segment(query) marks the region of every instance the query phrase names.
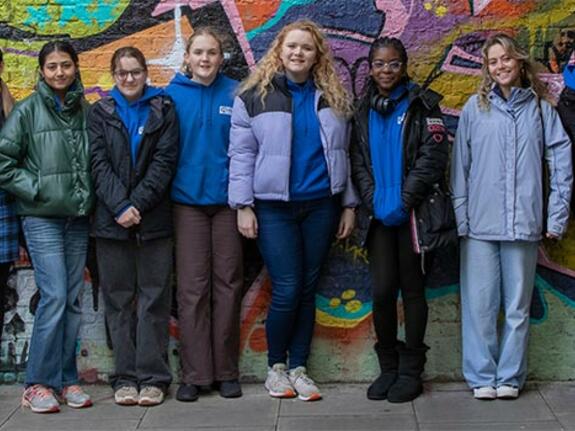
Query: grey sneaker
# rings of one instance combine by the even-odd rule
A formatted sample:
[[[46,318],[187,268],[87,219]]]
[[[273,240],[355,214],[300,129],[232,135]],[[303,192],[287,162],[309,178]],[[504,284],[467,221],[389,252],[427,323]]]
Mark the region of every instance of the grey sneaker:
[[[314,401],[323,398],[317,386],[313,380],[306,374],[306,367],[300,366],[289,371],[289,380],[294,388],[298,394],[298,398],[304,401]]]
[[[137,405],[139,401],[139,393],[136,387],[128,385],[124,385],[117,389],[114,394],[115,403],[119,405],[129,406],[133,405]]]
[[[86,408],[92,406],[92,402],[90,396],[78,385],[65,386],[62,392],[62,397],[64,401],[69,407],[74,408]]]
[[[164,400],[164,391],[160,388],[156,386],[145,386],[140,390],[139,397],[139,402],[138,402],[140,406],[153,406],[161,404]]]
[[[268,374],[264,385],[271,397],[282,398],[292,398],[296,396],[296,392],[289,379],[286,370],[286,365],[283,363],[276,363],[268,370]]]
[[[37,384],[26,388],[23,394],[21,403],[23,407],[30,408],[32,412],[39,413],[55,413],[60,411],[59,403],[51,389],[48,388],[42,385]]]

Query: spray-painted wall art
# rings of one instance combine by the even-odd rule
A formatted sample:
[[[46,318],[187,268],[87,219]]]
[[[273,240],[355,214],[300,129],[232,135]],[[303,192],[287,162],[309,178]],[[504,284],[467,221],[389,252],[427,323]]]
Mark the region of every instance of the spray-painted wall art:
[[[477,87],[481,61],[480,48],[488,34],[502,30],[515,36],[542,65],[543,77],[557,96],[562,88],[561,70],[573,57],[575,38],[575,0],[147,0],[6,0],[0,3],[0,45],[5,53],[4,78],[18,100],[31,92],[37,79],[37,53],[42,44],[50,38],[69,38],[80,53],[81,71],[89,101],[95,101],[114,85],[108,70],[112,51],[121,46],[132,45],[141,49],[149,60],[151,82],[164,86],[180,66],[186,39],[198,25],[211,24],[229,35],[224,73],[240,80],[259,59],[278,30],[287,23],[303,17],[317,21],[328,35],[341,77],[355,97],[361,93],[366,76],[368,45],[381,34],[399,37],[405,43],[410,57],[409,74],[420,83],[424,83],[445,96],[441,107],[451,131],[455,131],[459,110]],[[319,380],[365,381],[376,375],[371,318],[370,283],[365,252],[354,239],[335,243],[317,297],[317,324],[310,367]],[[575,229],[571,229],[562,243],[542,248],[532,308],[532,332],[529,357],[531,379],[575,379]],[[431,348],[426,374],[431,379],[460,379],[460,332],[456,253],[443,253],[436,261],[427,287],[431,313],[427,341]],[[0,359],[0,381],[11,382],[22,379],[37,296],[32,269],[24,258],[16,266],[9,282]],[[242,312],[241,370],[245,379],[262,379],[266,372],[264,321],[270,294],[270,282],[253,243],[246,242],[246,286]],[[105,380],[113,366],[106,332],[94,258],[90,259],[83,299],[84,323],[78,345],[78,356],[82,377],[87,381]],[[177,317],[174,313],[170,328],[172,336],[170,355],[176,373],[178,368]]]

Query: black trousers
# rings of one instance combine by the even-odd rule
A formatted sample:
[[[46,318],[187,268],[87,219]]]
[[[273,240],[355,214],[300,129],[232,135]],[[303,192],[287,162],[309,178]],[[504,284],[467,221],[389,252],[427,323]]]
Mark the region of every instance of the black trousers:
[[[410,235],[409,223],[394,227],[386,226],[375,220],[371,227],[367,245],[370,271],[373,279],[373,320],[379,346],[387,349],[396,345],[398,327],[397,298],[400,291],[403,304],[405,328],[405,341],[408,348],[415,348],[422,347],[427,323],[428,308],[425,296],[424,275],[421,266],[421,257],[413,251]]]
[[[167,389],[172,379],[168,360],[169,324],[171,305],[171,288],[170,283],[173,260],[173,242],[170,238],[147,241],[140,245],[133,241],[120,241],[97,238],[96,245],[100,282],[105,302],[105,313],[113,348],[115,364],[115,374],[110,378],[114,390],[124,385],[141,386],[152,385]]]

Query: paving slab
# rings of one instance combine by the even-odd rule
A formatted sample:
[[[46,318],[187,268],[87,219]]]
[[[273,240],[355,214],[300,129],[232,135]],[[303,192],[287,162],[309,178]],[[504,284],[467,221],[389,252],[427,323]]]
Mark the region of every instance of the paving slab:
[[[538,390],[553,411],[559,413],[572,413],[575,400],[575,383],[540,383],[538,386]]]
[[[388,414],[384,416],[352,415],[322,416],[296,416],[280,417],[279,422],[278,431],[318,431],[322,430],[335,431],[339,430],[368,431],[380,431],[391,430],[395,431],[414,430],[418,430],[414,415],[406,414]]]
[[[422,423],[419,424],[419,431],[483,431],[487,430],[492,431],[517,431],[521,430],[530,431],[560,431],[564,429],[558,421],[524,421],[520,422],[505,423],[481,422],[463,422],[441,423],[428,424]]]
[[[367,385],[322,385],[322,393],[324,397],[322,400],[313,402],[304,402],[296,398],[292,399],[282,400],[280,411],[280,416],[333,416],[366,415],[370,416],[396,414],[412,414],[413,411],[410,403],[397,404],[393,404],[386,401],[378,401],[368,400],[366,396]]]
[[[503,400],[483,401],[474,399],[470,391],[455,392],[445,392],[435,391],[427,392],[414,401],[414,405],[417,417],[418,423],[437,423],[458,422],[462,423],[479,422],[490,422],[494,423],[505,422],[555,421],[555,417],[538,391],[534,390],[523,391],[519,398],[515,400]]]
[[[276,422],[276,418],[279,408],[279,400],[271,399],[263,390],[261,394],[252,394],[236,399],[225,399],[216,394],[203,396],[198,401],[190,403],[182,403],[172,399],[167,400],[164,404],[149,409],[139,425],[139,429],[149,429],[158,428],[165,429],[199,427],[211,427],[221,429],[233,427],[242,428],[273,427]]]

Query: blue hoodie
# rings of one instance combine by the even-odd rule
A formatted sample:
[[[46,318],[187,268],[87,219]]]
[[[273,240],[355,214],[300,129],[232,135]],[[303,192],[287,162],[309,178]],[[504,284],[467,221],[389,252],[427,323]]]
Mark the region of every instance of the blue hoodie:
[[[369,115],[369,142],[375,182],[374,203],[374,217],[387,226],[399,226],[407,221],[408,215],[403,206],[402,200],[403,166],[403,124],[409,104],[408,95],[410,85],[401,84],[390,93],[390,99],[395,101],[394,109],[390,112],[383,115],[370,108]]]
[[[172,97],[180,123],[180,142],[178,166],[172,185],[171,197],[175,202],[191,205],[227,205],[228,197],[228,185],[229,159],[227,153],[229,142],[229,133],[234,95],[238,82],[219,74],[211,85],[207,86],[192,80],[181,73],[177,73],[165,91]]]
[[[135,101],[129,102],[115,86],[110,93],[110,95],[116,103],[116,111],[128,132],[130,139],[131,158],[134,167],[136,163],[138,148],[144,133],[144,127],[148,118],[150,110],[150,100],[155,97],[164,94],[162,89],[146,85],[143,93],[141,97]]]
[[[565,86],[575,91],[575,65],[567,65],[564,69],[563,74]]]

